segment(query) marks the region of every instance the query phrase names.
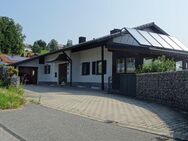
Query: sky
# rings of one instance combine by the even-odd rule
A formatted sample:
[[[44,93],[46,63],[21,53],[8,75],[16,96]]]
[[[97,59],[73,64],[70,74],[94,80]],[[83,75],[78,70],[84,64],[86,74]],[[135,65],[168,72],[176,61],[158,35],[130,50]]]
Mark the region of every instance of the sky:
[[[1,0],[0,5],[0,16],[6,16],[12,18],[23,27],[23,32],[26,36],[25,43],[33,44],[34,41],[41,39],[48,43],[51,39],[55,39],[61,44],[66,44],[67,40],[69,39],[73,40],[73,44],[78,44],[78,36],[85,36],[89,40],[109,34],[110,30],[117,28],[129,27],[133,27],[147,23],[154,22],[171,35],[176,37],[186,45],[188,46],[188,0]]]

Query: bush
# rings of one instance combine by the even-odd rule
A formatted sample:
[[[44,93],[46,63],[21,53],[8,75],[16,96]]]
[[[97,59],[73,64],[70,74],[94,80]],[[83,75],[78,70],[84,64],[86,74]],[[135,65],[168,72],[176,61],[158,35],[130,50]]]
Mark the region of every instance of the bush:
[[[0,88],[0,109],[13,109],[17,108],[21,106],[25,103],[24,93],[23,88],[19,87],[11,87],[7,88]]]
[[[175,71],[176,67],[176,65],[175,61],[171,59],[165,58],[165,56],[161,56],[163,57],[159,57],[153,61],[151,61],[153,62],[149,64],[145,64],[137,70],[137,73],[142,73],[157,72],[164,72],[171,71]]]
[[[9,87],[11,84],[11,79],[15,74],[17,77],[18,73],[18,70],[13,67],[3,67],[2,70],[3,68],[2,78],[0,80],[1,80],[0,85],[1,86],[5,87]]]
[[[7,71],[8,75],[8,77],[13,77],[11,76],[15,75],[17,76],[18,74],[18,70],[13,67],[9,67]]]

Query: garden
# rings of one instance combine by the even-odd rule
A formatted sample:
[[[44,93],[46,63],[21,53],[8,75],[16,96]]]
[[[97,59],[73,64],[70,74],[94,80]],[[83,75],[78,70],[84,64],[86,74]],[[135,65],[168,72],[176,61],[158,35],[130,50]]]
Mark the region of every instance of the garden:
[[[8,109],[15,109],[20,107],[24,105],[25,103],[24,91],[22,87],[19,85],[18,78],[18,72],[15,68],[11,67],[0,67],[1,68],[0,71],[0,108],[1,110]]]

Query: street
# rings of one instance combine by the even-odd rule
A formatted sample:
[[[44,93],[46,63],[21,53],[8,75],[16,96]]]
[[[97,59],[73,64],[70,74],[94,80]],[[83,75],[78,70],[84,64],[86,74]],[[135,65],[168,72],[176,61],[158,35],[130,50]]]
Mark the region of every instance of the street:
[[[65,112],[52,109],[48,108],[38,105],[29,104],[22,109],[15,110],[11,111],[0,111],[0,139],[12,139],[11,141],[23,140],[32,141],[126,141],[163,141],[168,139],[151,134],[147,133],[120,127],[113,124],[109,124],[92,120],[71,114]],[[7,132],[4,134],[1,132]],[[4,137],[1,136],[4,135]]]

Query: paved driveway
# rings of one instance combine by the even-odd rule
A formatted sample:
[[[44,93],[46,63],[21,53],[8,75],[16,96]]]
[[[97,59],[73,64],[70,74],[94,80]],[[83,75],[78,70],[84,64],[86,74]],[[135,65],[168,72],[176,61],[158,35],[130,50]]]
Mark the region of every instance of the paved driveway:
[[[147,133],[120,127],[92,120],[64,112],[56,110],[46,107],[38,105],[30,105],[30,104],[21,109],[10,111],[6,111],[0,112],[0,141],[59,141],[126,141],[168,141],[172,141],[174,140]]]
[[[107,94],[97,91],[86,90],[73,88],[68,88],[44,86],[26,86],[25,88],[27,96],[35,98],[41,97],[41,104],[48,107],[68,112],[93,119],[109,123],[118,124],[118,125],[136,129],[149,132],[172,137],[176,138],[187,139],[188,137],[188,121],[185,119],[188,118],[182,115],[182,114],[160,105],[137,100],[115,95]]]

